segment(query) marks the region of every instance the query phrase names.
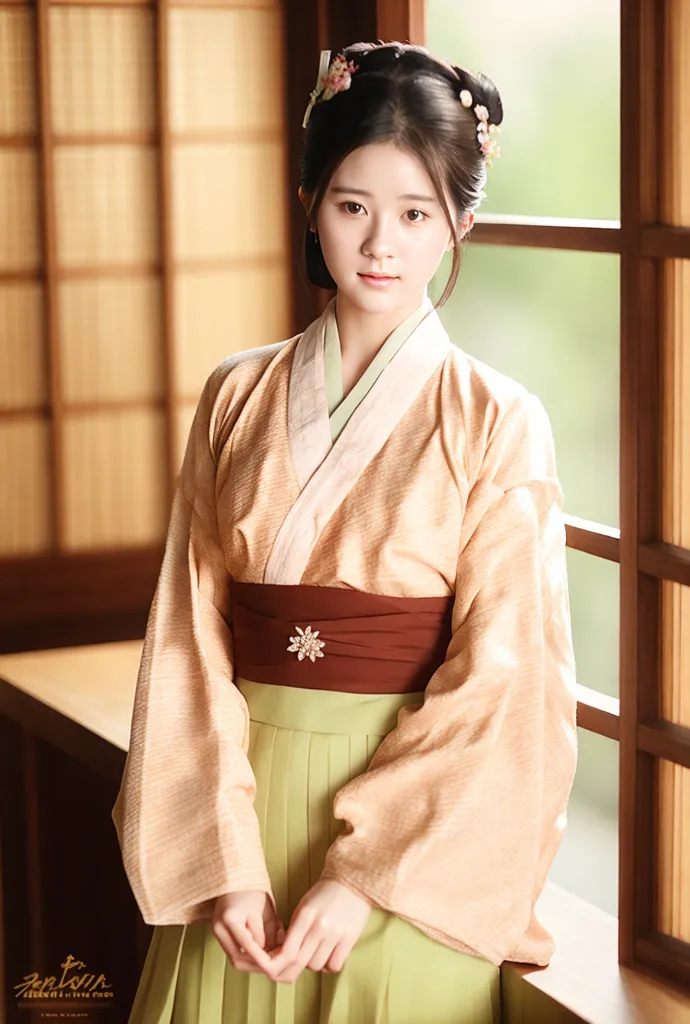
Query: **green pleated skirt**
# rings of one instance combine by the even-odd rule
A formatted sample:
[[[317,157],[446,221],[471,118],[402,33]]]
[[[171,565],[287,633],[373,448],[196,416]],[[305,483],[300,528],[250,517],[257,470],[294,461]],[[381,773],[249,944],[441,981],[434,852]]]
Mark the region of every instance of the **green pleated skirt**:
[[[154,930],[128,1024],[436,1024],[497,1024],[501,1021],[500,968],[483,959],[458,952],[428,936],[403,919],[374,906],[361,935],[339,973],[304,970],[294,983],[276,983],[263,974],[235,970],[207,924],[157,926]],[[327,849],[345,826],[331,812],[336,791],[365,769],[382,739],[397,723],[398,710],[406,703],[421,703],[420,693],[372,695],[264,684],[239,678],[236,682],[248,702],[251,721],[248,754],[257,783],[255,802],[267,864],[278,912],[286,928],[300,899],[319,878]]]

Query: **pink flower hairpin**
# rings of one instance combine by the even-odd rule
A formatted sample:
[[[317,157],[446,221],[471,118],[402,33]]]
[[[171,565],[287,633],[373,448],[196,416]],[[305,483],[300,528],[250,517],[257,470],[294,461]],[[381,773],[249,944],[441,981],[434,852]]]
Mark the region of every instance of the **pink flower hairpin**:
[[[339,54],[329,67],[331,50],[322,50],[320,54],[319,70],[316,85],[310,96],[310,100],[306,110],[302,124],[303,129],[307,124],[313,107],[317,101],[326,101],[330,99],[337,93],[349,89],[351,82],[351,75],[360,67],[351,61],[346,61],[343,55]]]
[[[500,156],[500,148],[491,137],[493,133],[501,131],[500,127],[489,122],[489,112],[485,105],[476,104],[473,109],[478,121],[477,130],[481,151],[485,158],[486,166],[491,167],[492,161]],[[471,92],[465,89],[461,91],[459,97],[463,106],[469,108],[474,101]]]

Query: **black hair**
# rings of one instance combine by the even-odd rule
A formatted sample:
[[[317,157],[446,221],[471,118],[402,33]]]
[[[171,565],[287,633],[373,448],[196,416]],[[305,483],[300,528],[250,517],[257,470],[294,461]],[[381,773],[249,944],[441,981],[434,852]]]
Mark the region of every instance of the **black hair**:
[[[443,192],[447,190],[460,216],[475,210],[485,195],[486,165],[478,137],[475,104],[487,107],[489,123],[499,125],[504,117],[500,95],[491,78],[436,58],[428,49],[408,42],[357,42],[339,51],[347,61],[353,61],[357,68],[352,74],[349,88],[313,105],[305,130],[300,173],[301,190],[311,198],[304,247],[304,262],[309,281],[319,287],[333,289],[337,287],[327,267],[317,238],[312,230],[329,181],[342,160],[356,149],[370,143],[390,141],[419,158],[428,172],[454,239],[453,262],[447,285],[435,308],[442,306],[453,291],[459,273],[461,257],[453,218]],[[472,104],[468,108],[459,100],[462,90],[471,92]]]

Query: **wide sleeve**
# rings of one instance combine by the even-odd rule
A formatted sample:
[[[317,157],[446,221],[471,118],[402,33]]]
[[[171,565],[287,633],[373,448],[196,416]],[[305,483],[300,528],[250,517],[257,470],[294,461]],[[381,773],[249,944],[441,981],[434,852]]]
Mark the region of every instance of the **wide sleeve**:
[[[462,524],[450,642],[444,663],[434,672],[425,689],[422,704],[401,708],[396,725],[382,740],[365,772],[348,782],[334,797],[334,815],[346,825],[327,852],[322,878],[336,879],[444,944],[500,964],[506,959],[547,965],[554,948],[553,939],[534,916],[534,907],[562,838],[577,759],[575,666],[571,634],[562,489],[558,483],[551,424],[537,396],[527,395],[497,422],[468,498]]]
[[[112,814],[129,883],[146,924],[189,924],[211,919],[217,895],[251,889],[265,890],[273,898],[254,806],[256,782],[248,757],[249,713],[245,699],[234,683],[232,634],[229,619],[229,583],[216,518],[214,436],[218,410],[213,404],[220,386],[218,370],[207,380],[193,421],[173,503],[163,563],[150,612],[136,686],[129,748],[120,788]]]

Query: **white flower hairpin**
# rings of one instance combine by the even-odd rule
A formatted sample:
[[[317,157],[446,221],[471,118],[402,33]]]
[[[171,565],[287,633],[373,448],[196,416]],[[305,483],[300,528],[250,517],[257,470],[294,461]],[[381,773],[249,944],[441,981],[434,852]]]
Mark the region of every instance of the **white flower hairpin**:
[[[489,112],[485,105],[476,104],[473,109],[478,121],[477,127],[478,139],[487,167],[491,167],[494,159],[500,157],[500,148],[491,137],[494,133],[500,133],[501,130],[499,126],[489,122]],[[469,90],[464,89],[458,94],[463,107],[470,108],[474,102],[472,94]]]
[[[345,56],[340,53],[329,66],[331,50],[321,50],[319,68],[316,85],[310,96],[310,100],[305,112],[302,127],[306,127],[313,108],[317,101],[326,101],[330,99],[337,93],[349,89],[351,82],[351,75],[360,67],[351,61],[346,61]]]

